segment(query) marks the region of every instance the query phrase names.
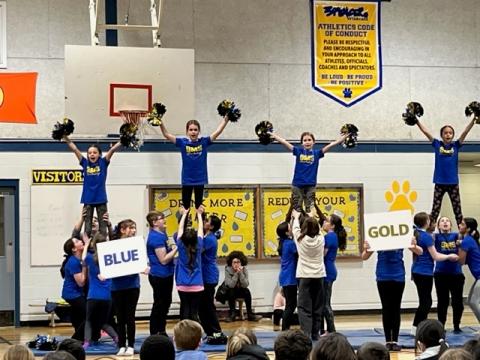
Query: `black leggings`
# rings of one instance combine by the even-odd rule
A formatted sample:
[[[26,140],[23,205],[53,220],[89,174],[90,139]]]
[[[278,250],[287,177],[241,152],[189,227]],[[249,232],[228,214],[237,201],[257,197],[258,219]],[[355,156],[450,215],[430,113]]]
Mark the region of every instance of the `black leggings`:
[[[99,231],[102,235],[107,236],[107,232],[108,228],[107,222],[104,220],[104,216],[108,211],[106,203],[102,204],[84,205],[84,210],[86,211],[85,220],[85,231],[90,238],[92,230],[92,222],[94,214],[94,210],[96,209],[99,226]]]
[[[239,298],[243,298],[244,299],[247,312],[247,314],[251,314],[252,312],[252,299],[251,294],[248,288],[237,287],[233,288],[229,288],[227,293],[227,297],[229,306],[230,313],[235,311],[235,300]]]
[[[442,202],[443,197],[446,191],[450,198],[452,206],[454,212],[457,225],[461,223],[463,217],[462,212],[461,206],[461,202],[459,190],[459,185],[455,184],[449,185],[435,184],[433,197],[433,201],[431,214],[435,223],[440,213]]]
[[[153,304],[150,317],[150,333],[151,335],[165,332],[167,317],[172,300],[173,282],[173,275],[166,277],[161,277],[149,275],[149,281],[153,290]]]
[[[217,284],[204,284],[204,291],[200,294],[201,298],[199,308],[199,314],[200,322],[207,336],[211,336],[215,333],[219,333],[222,331],[219,323],[218,318],[216,311],[216,307],[214,302],[215,288]]]
[[[86,312],[85,335],[85,341],[89,343],[92,341],[92,333],[96,334],[103,330],[107,332],[110,337],[116,342],[118,341],[118,336],[116,332],[112,326],[108,322],[111,306],[111,300],[88,299],[87,302]]]
[[[195,197],[195,208],[197,209],[202,205],[203,199],[204,185],[194,185],[196,186],[183,185],[182,188],[182,203],[185,209],[189,209],[191,205],[192,192],[193,193],[194,191]]]
[[[179,296],[180,300],[180,320],[187,319],[195,321],[200,322],[198,314],[201,296],[201,292],[190,292],[178,291]]]
[[[431,294],[433,286],[433,276],[423,275],[413,273],[412,277],[417,289],[419,304],[414,316],[413,326],[417,327],[419,323],[427,319],[429,311],[431,310],[432,302],[432,298]]]
[[[294,313],[297,306],[297,285],[291,285],[282,287],[283,293],[285,297],[285,309],[283,313],[282,327],[282,331],[289,329],[291,325],[294,325]]]
[[[406,282],[390,281],[377,281],[377,287],[382,305],[382,321],[386,342],[397,342],[399,334],[401,319],[401,302]]]
[[[451,295],[451,299],[453,314],[453,323],[455,331],[460,329],[460,324],[464,308],[463,301],[463,291],[465,279],[464,274],[453,274],[435,273],[434,277],[438,303],[437,304],[437,313],[438,319],[444,326],[447,318],[447,313]]]
[[[119,341],[119,347],[126,347],[128,337],[128,347],[134,347],[136,330],[135,323],[135,319],[136,309],[139,297],[140,289],[138,288],[132,288],[130,289],[112,291],[113,306],[115,311]]]
[[[72,326],[74,327],[75,331],[71,338],[81,341],[85,340],[84,339],[84,334],[86,314],[86,300],[84,296],[79,297],[74,299],[67,299],[66,301],[70,304],[71,310],[71,318]]]

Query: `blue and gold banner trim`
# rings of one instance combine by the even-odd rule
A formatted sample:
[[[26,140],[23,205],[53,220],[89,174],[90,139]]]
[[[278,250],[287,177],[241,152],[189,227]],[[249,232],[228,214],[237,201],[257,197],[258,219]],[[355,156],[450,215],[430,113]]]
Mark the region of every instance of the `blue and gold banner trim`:
[[[353,1],[311,0],[312,62],[312,86],[316,90],[347,107],[351,106],[382,88],[382,68],[380,38],[380,4],[379,0]]]

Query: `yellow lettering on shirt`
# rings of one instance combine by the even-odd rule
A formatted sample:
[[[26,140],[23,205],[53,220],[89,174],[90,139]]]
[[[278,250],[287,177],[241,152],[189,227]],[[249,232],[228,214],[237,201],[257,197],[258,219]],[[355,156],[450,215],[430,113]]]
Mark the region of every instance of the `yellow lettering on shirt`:
[[[100,166],[98,165],[94,167],[87,166],[87,167],[86,171],[87,175],[99,175],[100,173]]]
[[[300,154],[300,155],[299,159],[301,163],[309,163],[309,164],[313,163],[314,159],[314,155],[310,155]]]
[[[451,149],[446,149],[442,146],[440,146],[439,151],[440,154],[448,156],[452,156],[454,154],[454,150],[453,146]]]
[[[193,155],[194,154],[198,154],[202,153],[202,145],[194,146],[188,146],[187,144],[186,149],[186,153],[189,154]]]
[[[454,250],[456,247],[456,243],[454,242],[449,242],[443,241],[442,240],[441,245],[442,250]]]

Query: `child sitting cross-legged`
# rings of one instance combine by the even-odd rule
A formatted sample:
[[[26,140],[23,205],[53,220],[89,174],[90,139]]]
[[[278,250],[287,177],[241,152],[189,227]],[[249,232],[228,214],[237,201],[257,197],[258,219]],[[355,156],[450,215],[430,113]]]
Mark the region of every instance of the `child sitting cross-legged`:
[[[176,360],[207,360],[207,356],[203,351],[197,350],[201,342],[202,332],[202,328],[200,324],[192,320],[184,319],[176,324],[174,328],[174,335],[173,337],[176,350]]]

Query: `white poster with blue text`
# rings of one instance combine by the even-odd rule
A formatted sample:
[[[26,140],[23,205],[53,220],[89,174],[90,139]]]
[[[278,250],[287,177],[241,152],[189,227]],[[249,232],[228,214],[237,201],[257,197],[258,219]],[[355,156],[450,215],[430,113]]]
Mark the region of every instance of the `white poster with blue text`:
[[[100,270],[100,274],[107,279],[144,272],[147,267],[147,258],[145,242],[141,236],[126,238],[100,243],[97,244],[98,259]]]

